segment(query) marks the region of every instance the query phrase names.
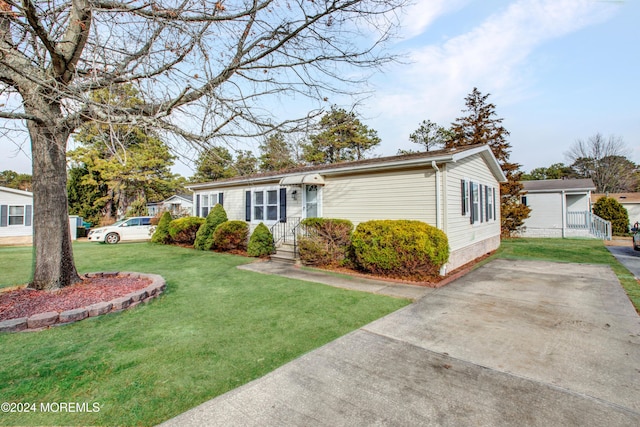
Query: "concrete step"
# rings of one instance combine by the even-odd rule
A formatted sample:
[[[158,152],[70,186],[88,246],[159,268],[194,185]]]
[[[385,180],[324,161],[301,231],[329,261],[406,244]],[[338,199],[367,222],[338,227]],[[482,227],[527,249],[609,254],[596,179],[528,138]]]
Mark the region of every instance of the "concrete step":
[[[294,250],[294,246],[291,244],[280,244],[276,249],[276,253],[271,255],[271,260],[289,263],[296,263],[297,261]]]

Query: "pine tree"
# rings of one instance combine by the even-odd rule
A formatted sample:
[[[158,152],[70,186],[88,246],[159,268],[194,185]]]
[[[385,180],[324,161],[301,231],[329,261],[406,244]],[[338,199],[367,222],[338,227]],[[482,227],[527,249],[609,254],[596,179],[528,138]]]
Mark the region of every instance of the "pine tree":
[[[309,143],[302,145],[303,153],[303,159],[307,162],[313,164],[325,164],[364,159],[369,151],[381,141],[375,130],[370,129],[359,120],[354,113],[334,106],[331,110],[322,117],[319,124],[320,132],[310,137]]]
[[[260,164],[259,165],[261,171],[276,171],[288,169],[296,166],[296,162],[293,157],[292,148],[282,133],[277,133],[268,137],[259,147],[261,152],[259,159]]]
[[[503,236],[510,236],[520,228],[530,213],[530,208],[519,203],[524,186],[520,182],[522,175],[520,164],[509,162],[511,146],[507,140],[509,133],[502,124],[503,119],[497,117],[495,104],[486,102],[490,94],[483,95],[475,86],[472,91],[465,99],[466,109],[461,111],[469,113],[467,115],[456,119],[451,128],[452,133],[451,139],[446,142],[445,148],[450,148],[478,144],[487,144],[491,149],[508,181],[501,184],[501,224]]]

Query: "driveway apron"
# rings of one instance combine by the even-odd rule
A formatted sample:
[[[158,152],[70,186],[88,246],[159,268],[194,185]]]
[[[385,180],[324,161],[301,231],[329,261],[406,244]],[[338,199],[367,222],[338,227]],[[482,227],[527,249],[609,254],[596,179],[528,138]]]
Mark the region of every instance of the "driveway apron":
[[[201,405],[162,424],[168,426],[222,425],[227,426],[314,426],[429,425],[636,426],[640,425],[640,319],[610,268],[605,266],[526,261],[495,260],[447,286],[433,291],[418,301],[301,357],[263,377]]]
[[[608,246],[607,248],[617,260],[621,263],[633,274],[636,279],[640,279],[640,251],[635,251],[632,246]]]

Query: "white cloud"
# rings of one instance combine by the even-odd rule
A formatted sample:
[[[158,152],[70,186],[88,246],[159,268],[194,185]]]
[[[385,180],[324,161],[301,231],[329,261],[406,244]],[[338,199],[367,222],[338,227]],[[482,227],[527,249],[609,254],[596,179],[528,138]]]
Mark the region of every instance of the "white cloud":
[[[503,106],[529,97],[534,80],[531,74],[536,65],[528,62],[532,53],[543,44],[609,18],[618,10],[616,5],[588,0],[521,0],[513,2],[506,8],[490,16],[469,32],[450,38],[441,44],[429,45],[413,50],[410,54],[410,64],[402,66],[384,82],[384,88],[376,97],[375,115],[411,123],[412,128],[400,132],[408,134],[422,119],[429,119],[445,125],[457,117],[464,106],[463,98],[476,86],[484,93],[493,93],[492,101]],[[442,11],[444,2],[424,2],[416,8],[425,12],[424,18],[413,17],[407,26],[415,31],[424,30],[435,16]]]
[[[411,38],[423,33],[437,18],[445,14],[460,9],[471,0],[419,0],[405,9],[403,23],[403,35],[407,38]]]

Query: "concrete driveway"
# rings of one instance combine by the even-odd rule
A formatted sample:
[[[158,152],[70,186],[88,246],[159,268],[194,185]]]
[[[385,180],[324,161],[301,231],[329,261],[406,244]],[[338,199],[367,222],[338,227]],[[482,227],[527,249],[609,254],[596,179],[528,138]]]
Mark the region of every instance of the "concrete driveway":
[[[523,261],[495,260],[447,286],[430,292],[417,302],[305,355],[259,379],[199,406],[163,424],[169,426],[366,426],[377,425],[400,426],[424,425],[477,426],[523,425],[536,426],[640,426],[640,320],[612,271],[605,266]]]
[[[636,279],[640,279],[640,251],[635,251],[632,246],[607,246],[607,249],[615,256],[617,260],[621,263],[634,275]]]

